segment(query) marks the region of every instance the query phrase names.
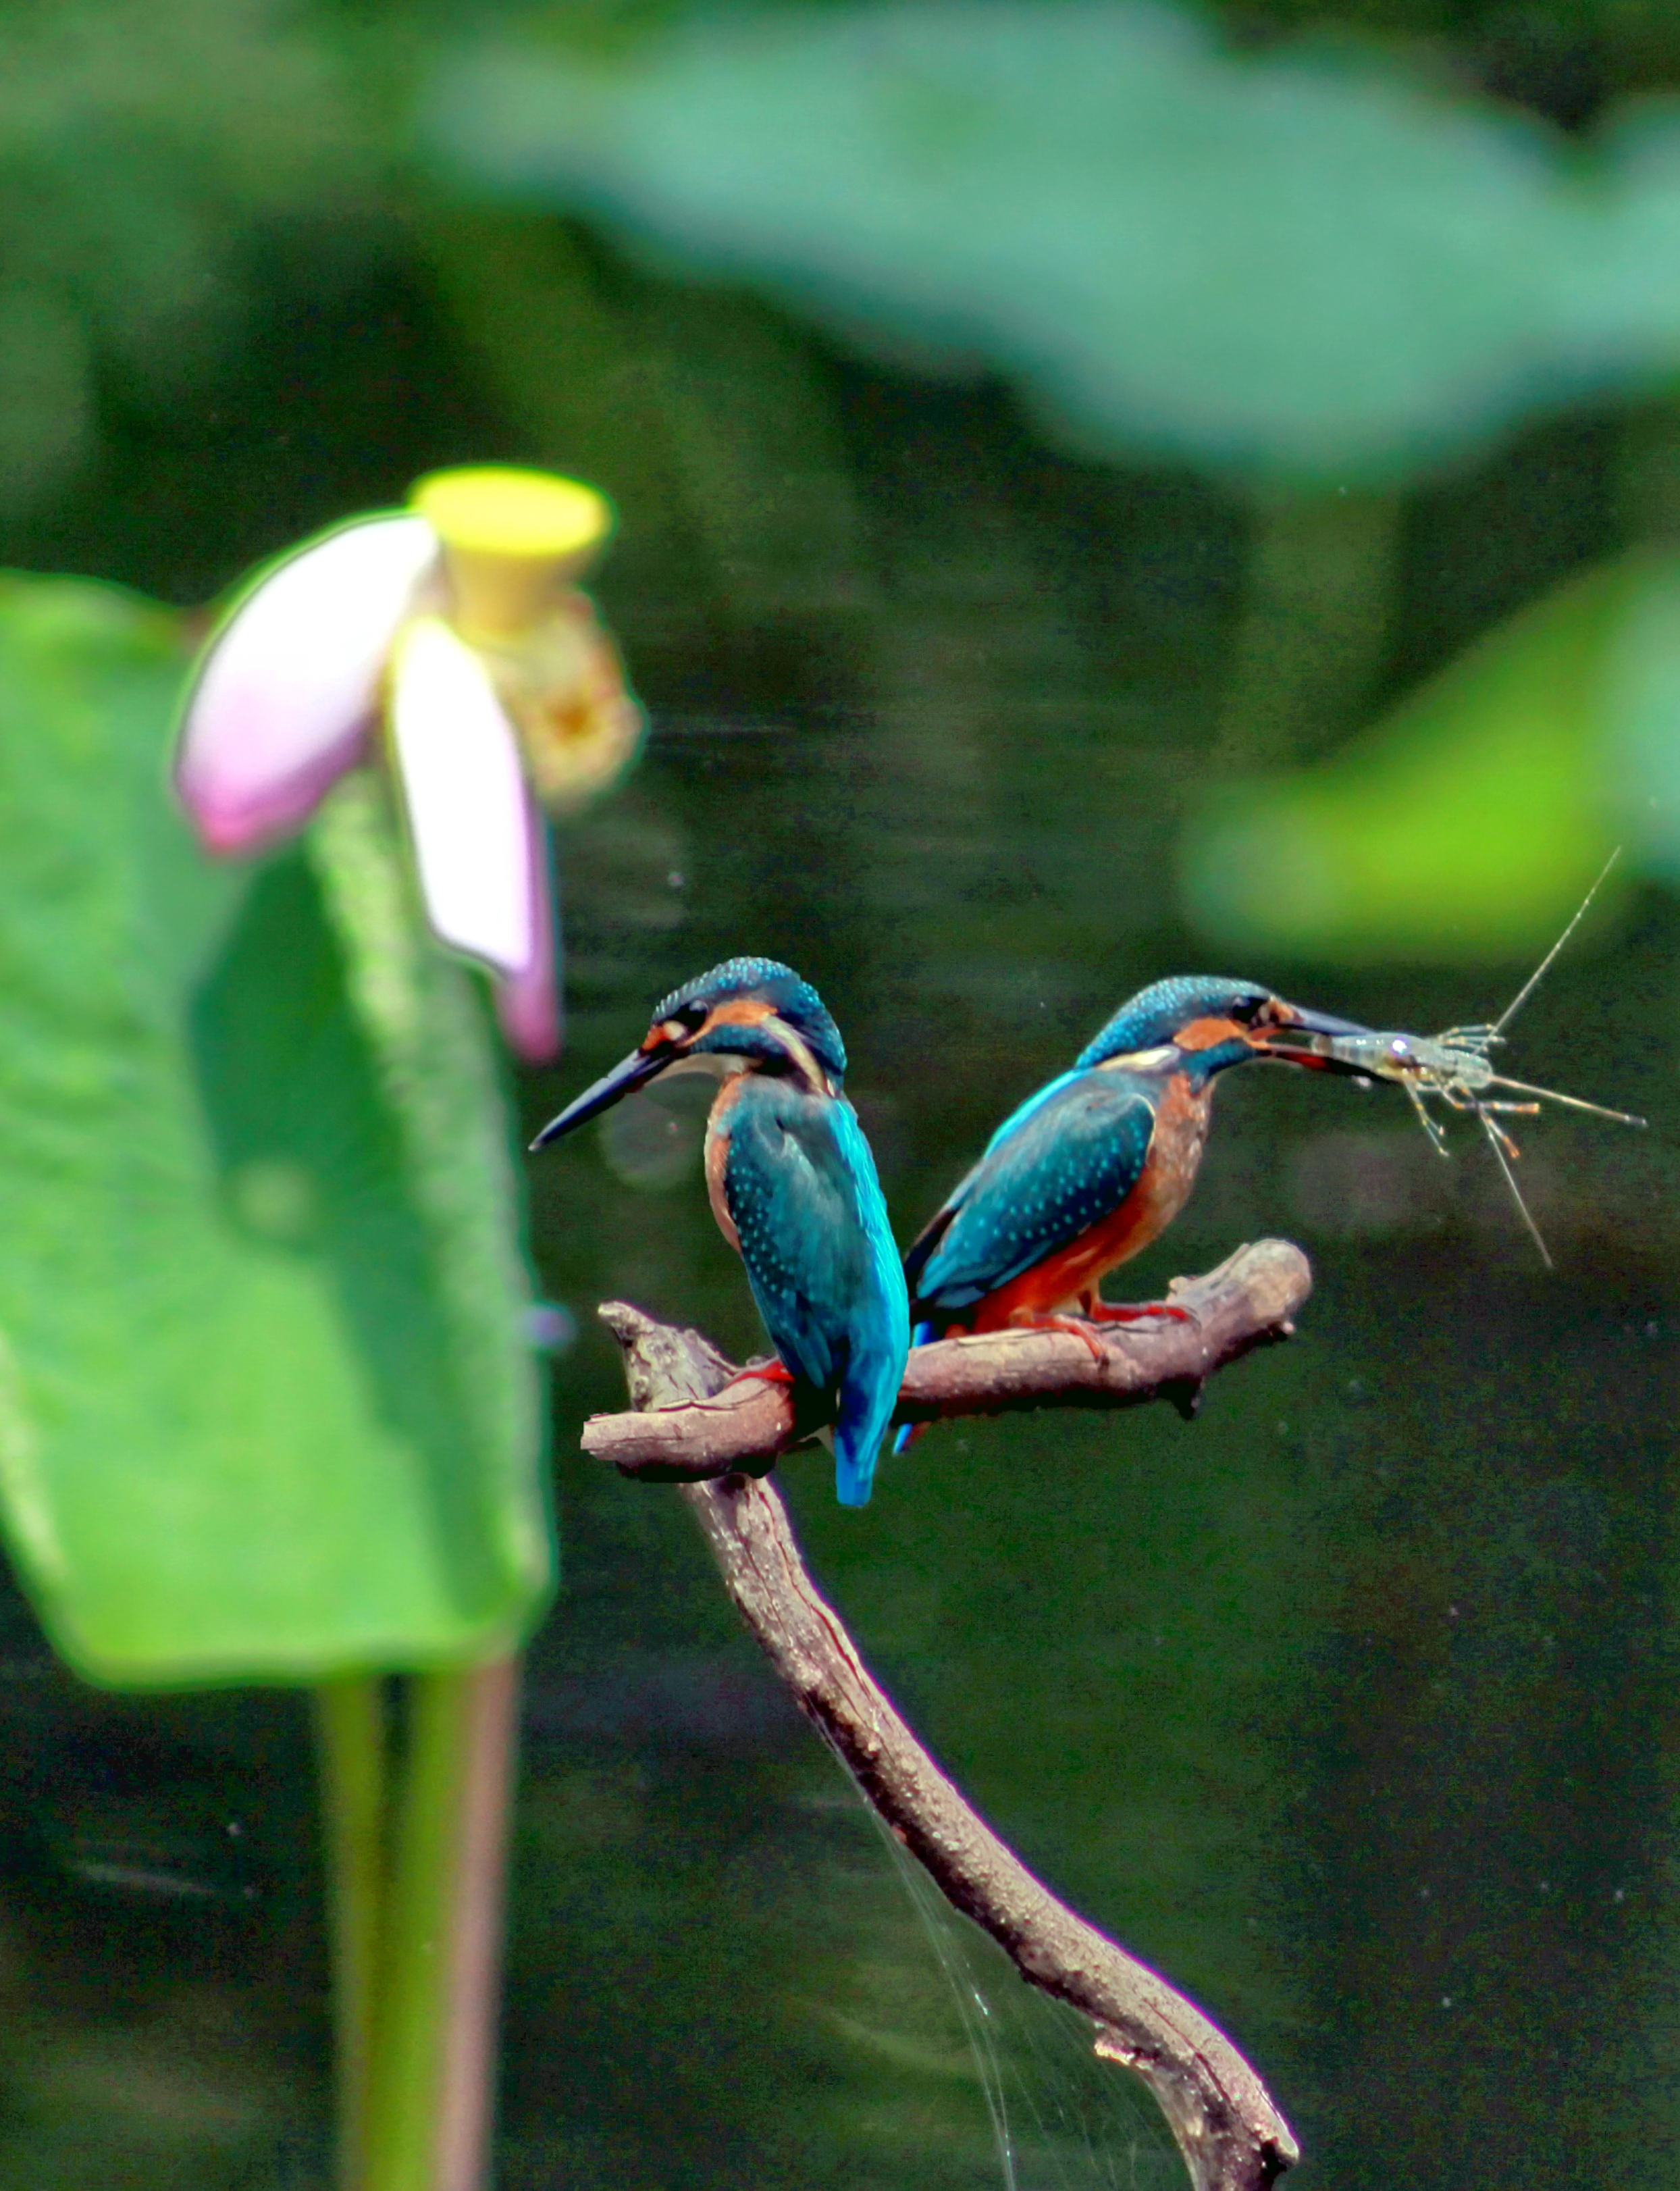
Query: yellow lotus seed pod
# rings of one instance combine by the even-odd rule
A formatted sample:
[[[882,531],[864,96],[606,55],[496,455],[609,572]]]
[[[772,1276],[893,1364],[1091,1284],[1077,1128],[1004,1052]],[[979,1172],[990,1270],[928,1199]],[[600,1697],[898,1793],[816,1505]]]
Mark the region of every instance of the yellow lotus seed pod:
[[[450,544],[479,551],[546,558],[569,557],[599,546],[611,528],[612,512],[604,497],[584,484],[551,474],[509,467],[487,466],[450,469],[426,475],[411,489],[410,505]]]
[[[427,475],[411,490],[410,506],[432,526],[443,543],[454,598],[454,620],[463,635],[517,633],[538,619],[551,605],[559,586],[575,578],[611,531],[612,511],[606,499],[590,487],[553,475],[509,467],[454,468]]]

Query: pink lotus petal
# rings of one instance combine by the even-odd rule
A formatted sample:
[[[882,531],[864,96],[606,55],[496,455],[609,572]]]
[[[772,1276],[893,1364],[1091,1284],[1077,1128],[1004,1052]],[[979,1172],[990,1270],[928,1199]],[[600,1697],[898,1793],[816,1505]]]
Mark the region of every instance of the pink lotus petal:
[[[393,659],[389,720],[394,754],[428,919],[440,941],[509,976],[531,968],[539,949],[532,886],[532,816],[517,738],[481,661],[440,618],[417,617],[400,635]]]
[[[531,887],[536,948],[530,965],[499,983],[496,998],[498,1019],[511,1048],[528,1061],[541,1062],[557,1056],[561,1047],[563,1022],[558,960],[559,933],[551,875],[551,853],[546,822],[533,803],[531,816]]]
[[[204,843],[214,852],[245,851],[302,823],[334,780],[358,759],[379,702],[382,675],[393,640],[439,549],[432,528],[418,517],[399,515],[354,522],[319,539],[271,568],[246,595],[209,647],[184,709],[176,766],[177,787]]]

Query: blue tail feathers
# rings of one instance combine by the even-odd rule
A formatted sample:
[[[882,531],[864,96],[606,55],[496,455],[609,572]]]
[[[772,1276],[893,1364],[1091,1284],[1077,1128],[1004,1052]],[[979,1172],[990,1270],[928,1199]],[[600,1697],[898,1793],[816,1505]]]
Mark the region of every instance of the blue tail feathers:
[[[891,1449],[895,1456],[902,1455],[911,1448],[928,1426],[925,1424],[906,1424],[900,1426],[894,1437]],[[936,1336],[936,1328],[932,1322],[923,1320],[914,1323],[910,1335],[912,1349],[931,1343]]]
[[[896,1381],[889,1396],[853,1387],[842,1389],[840,1410],[833,1431],[837,1499],[843,1506],[861,1507],[870,1500],[879,1447],[896,1393]]]
[[[873,1446],[843,1445],[837,1431],[835,1439],[836,1494],[840,1505],[858,1509],[869,1503],[876,1464],[876,1453]]]
[[[841,1504],[856,1508],[868,1503],[879,1450],[897,1402],[907,1352],[903,1342],[895,1345],[883,1335],[885,1343],[869,1346],[854,1354],[840,1390],[838,1411],[833,1431],[837,1497]]]

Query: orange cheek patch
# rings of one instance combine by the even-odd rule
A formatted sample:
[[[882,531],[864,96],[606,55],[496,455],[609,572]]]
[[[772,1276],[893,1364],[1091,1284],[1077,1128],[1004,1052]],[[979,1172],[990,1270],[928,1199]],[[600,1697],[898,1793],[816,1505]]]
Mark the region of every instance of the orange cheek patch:
[[[724,1024],[750,1026],[760,1024],[775,1016],[773,1008],[761,999],[742,998],[729,1000],[714,1008],[705,1024],[708,1027]]]
[[[1247,1039],[1248,1030],[1229,1018],[1207,1017],[1193,1022],[1177,1032],[1173,1038],[1176,1047],[1183,1051],[1196,1051],[1210,1049],[1233,1039]]]

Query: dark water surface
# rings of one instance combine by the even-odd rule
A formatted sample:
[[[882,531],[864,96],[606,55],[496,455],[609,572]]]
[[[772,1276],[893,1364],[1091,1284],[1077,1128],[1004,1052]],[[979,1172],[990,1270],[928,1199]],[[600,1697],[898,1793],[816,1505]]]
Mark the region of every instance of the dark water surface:
[[[1166,1411],[950,1426],[884,1471],[870,1508],[842,1514],[819,1458],[782,1471],[811,1560],[891,1692],[987,1815],[1055,1887],[1195,1996],[1261,2067],[1306,2148],[1303,2186],[1547,2191],[1669,2181],[1676,2158],[1673,1497],[1677,1332],[1672,1141],[1554,1116],[1528,1134],[1523,1175],[1558,1265],[1541,1269],[1479,1143],[1442,1166],[1393,1096],[1256,1072],[1230,1076],[1195,1204],[1134,1275],[1140,1294],[1267,1231],[1297,1238],[1318,1272],[1297,1339],[1219,1378],[1192,1426]],[[652,750],[632,788],[564,845],[572,1027],[568,1059],[519,1090],[530,1125],[635,1041],[664,989],[735,950],[785,955],[816,982],[841,1022],[896,1222],[908,1238],[1004,1110],[1068,1058],[1132,988],[1210,956],[1179,925],[1171,862],[1183,805],[1212,774],[1244,567],[1240,510],[1203,487],[1047,457],[1003,403],[816,360],[839,466],[747,502],[732,538],[638,566],[631,541],[604,589],[656,716]],[[739,2185],[924,2191],[1006,2180],[962,2004],[985,1998],[1024,2186],[1159,2186],[1176,2180],[1149,2103],[982,1953],[953,1988],[939,1958],[969,1955],[954,1925],[931,1941],[890,1856],[738,1630],[679,1502],[573,1458],[576,1424],[622,1393],[591,1305],[621,1294],[748,1352],[758,1343],[744,1280],[707,1214],[690,1124],[644,1110],[534,1166],[535,1239],[547,1289],[581,1323],[553,1386],[565,1590],[531,1654],[514,1894],[500,2172],[508,2191],[717,2191]],[[0,2183],[125,2191],[311,2191],[326,2182],[325,1979],[304,1715],[283,1693],[149,1700],[99,1697],[57,1672],[15,1600],[0,1659]],[[1410,677],[1604,538],[1591,431],[1544,435],[1416,504],[1385,674]],[[1673,1122],[1674,906],[1654,895],[1564,959],[1526,1016],[1515,1068]],[[235,519],[214,514],[215,450],[193,509],[167,465],[139,466],[120,521],[68,532],[65,560],[181,595],[232,574],[287,454],[241,454]],[[359,468],[325,430],[300,526],[392,493],[423,464],[474,452],[559,456],[468,417],[443,376]],[[1325,1007],[1426,1029],[1496,1011],[1524,973],[1231,965]],[[397,308],[366,329],[357,389],[409,356]]]

